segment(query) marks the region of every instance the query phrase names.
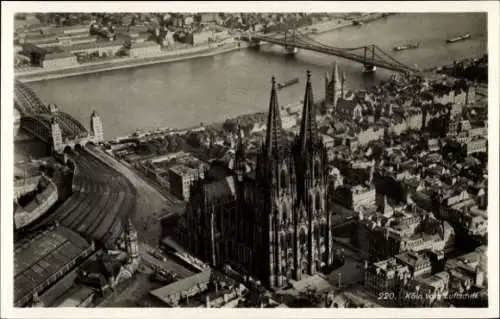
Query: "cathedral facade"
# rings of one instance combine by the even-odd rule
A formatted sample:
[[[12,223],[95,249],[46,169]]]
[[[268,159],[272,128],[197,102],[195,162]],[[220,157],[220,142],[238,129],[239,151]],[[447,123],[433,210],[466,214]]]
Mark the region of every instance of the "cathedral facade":
[[[327,154],[317,130],[316,115],[310,78],[308,70],[299,136],[290,141],[282,131],[276,84],[273,76],[266,136],[257,159],[257,169],[249,173],[246,163],[245,149],[241,137],[236,152],[233,170],[217,162],[212,163],[204,178],[192,184],[191,197],[184,216],[177,231],[177,238],[190,253],[216,267],[229,266],[240,273],[257,279],[267,287],[276,288],[285,286],[290,279],[299,280],[305,276],[314,274],[322,267],[332,264],[333,258],[331,213],[327,203]]]

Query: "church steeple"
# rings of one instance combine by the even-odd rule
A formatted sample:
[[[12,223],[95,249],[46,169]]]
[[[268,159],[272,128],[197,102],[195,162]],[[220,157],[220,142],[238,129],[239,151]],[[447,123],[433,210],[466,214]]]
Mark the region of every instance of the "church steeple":
[[[337,62],[335,61],[333,66],[332,81],[334,83],[334,87],[335,87],[340,84],[341,81],[340,80]]]
[[[310,146],[313,143],[311,143],[317,134],[316,115],[314,105],[314,101],[311,82],[310,79],[311,73],[308,69],[307,74],[307,78],[302,115],[300,133],[300,152],[303,153],[306,151],[306,147]]]
[[[276,81],[274,75],[272,78],[272,84],[270,100],[267,127],[265,143],[265,154],[267,159],[274,157],[279,154],[282,134],[282,125],[279,111],[279,107],[276,89]]]
[[[344,99],[345,95],[344,88],[345,90],[345,83],[347,78],[345,72],[342,73],[341,86],[341,94],[340,98],[343,99]]]

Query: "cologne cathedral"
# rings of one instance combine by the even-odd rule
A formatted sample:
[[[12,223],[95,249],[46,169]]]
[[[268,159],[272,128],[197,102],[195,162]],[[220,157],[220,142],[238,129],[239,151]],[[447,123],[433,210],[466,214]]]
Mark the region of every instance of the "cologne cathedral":
[[[332,264],[333,258],[331,214],[327,206],[327,152],[318,133],[312,87],[308,70],[299,135],[292,140],[287,137],[282,128],[275,79],[272,80],[266,136],[257,158],[257,168],[250,173],[246,164],[245,148],[241,136],[235,156],[235,163],[232,169],[219,163],[213,162],[204,177],[193,184],[185,215],[177,232],[178,239],[190,253],[218,268],[228,265],[241,274],[255,278],[269,288],[278,288],[287,285],[289,280],[300,280],[306,276],[315,274],[321,268]]]

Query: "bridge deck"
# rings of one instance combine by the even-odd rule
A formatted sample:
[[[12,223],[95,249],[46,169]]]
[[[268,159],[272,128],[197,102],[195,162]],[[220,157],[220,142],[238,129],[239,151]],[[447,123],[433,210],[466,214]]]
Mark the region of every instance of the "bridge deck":
[[[284,36],[274,36],[252,35],[251,37],[243,36],[241,38],[247,41],[260,41],[282,46],[287,47],[293,47],[327,54],[336,56],[361,63],[399,72],[417,72],[416,70],[396,61],[394,58],[387,58],[393,61],[391,62],[387,61],[378,57],[370,58],[371,52],[367,55],[354,53],[345,49],[337,48],[317,43],[311,43],[306,39],[300,38],[296,36],[291,38],[287,36],[286,41]],[[390,56],[377,47],[377,50],[382,52],[389,57]],[[362,47],[357,50],[363,50],[366,48]]]

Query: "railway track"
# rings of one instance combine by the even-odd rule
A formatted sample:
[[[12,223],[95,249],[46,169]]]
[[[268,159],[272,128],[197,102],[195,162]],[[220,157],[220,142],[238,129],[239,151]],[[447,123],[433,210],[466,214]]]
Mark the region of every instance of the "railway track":
[[[75,165],[75,174],[73,180],[73,194],[53,212],[45,223],[56,221],[90,239],[95,240],[97,244],[108,245],[113,243],[123,230],[124,221],[135,212],[136,190],[127,179],[119,173],[84,150],[77,150],[66,154]]]

